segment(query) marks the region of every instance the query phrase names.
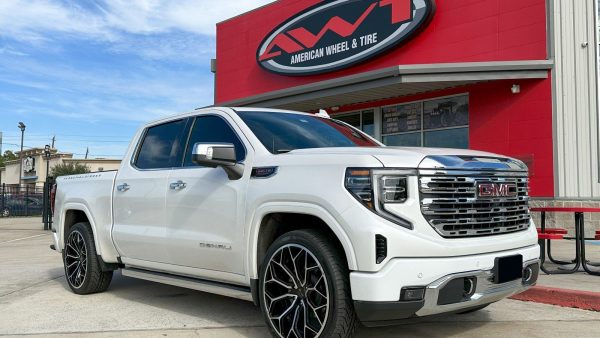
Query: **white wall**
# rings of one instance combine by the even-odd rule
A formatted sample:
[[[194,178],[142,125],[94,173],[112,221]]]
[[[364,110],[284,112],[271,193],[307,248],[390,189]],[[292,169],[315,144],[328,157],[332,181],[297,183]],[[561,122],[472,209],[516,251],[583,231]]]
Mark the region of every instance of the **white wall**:
[[[566,198],[596,199],[600,198],[598,143],[598,110],[596,22],[596,0],[548,0],[550,15],[550,29],[554,32],[551,42],[552,46],[550,52],[555,60],[555,69],[553,74],[555,95],[554,96],[555,159],[555,187],[557,197]]]

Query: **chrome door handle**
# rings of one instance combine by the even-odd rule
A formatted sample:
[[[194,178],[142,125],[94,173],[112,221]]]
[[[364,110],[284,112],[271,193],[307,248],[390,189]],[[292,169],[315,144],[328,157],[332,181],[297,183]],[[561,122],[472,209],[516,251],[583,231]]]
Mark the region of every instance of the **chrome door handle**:
[[[130,188],[130,187],[127,183],[123,183],[123,184],[117,186],[117,190],[120,192],[125,192],[129,190]]]
[[[173,190],[181,190],[187,187],[187,183],[184,182],[180,180],[179,181],[171,183],[170,185],[170,189]]]

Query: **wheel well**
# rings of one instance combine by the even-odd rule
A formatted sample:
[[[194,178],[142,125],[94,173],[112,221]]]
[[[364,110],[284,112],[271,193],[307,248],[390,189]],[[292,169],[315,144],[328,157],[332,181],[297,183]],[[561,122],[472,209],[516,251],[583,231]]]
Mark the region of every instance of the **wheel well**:
[[[78,210],[69,210],[66,212],[63,230],[63,235],[65,238],[65,242],[67,238],[67,234],[69,233],[71,227],[76,224],[82,222],[89,222],[89,220],[85,212]]]
[[[312,229],[320,231],[331,240],[330,242],[334,245],[346,261],[348,261],[343,246],[336,235],[324,221],[318,217],[306,214],[290,213],[272,213],[265,216],[262,221],[259,232],[259,236],[257,246],[257,260],[259,269],[268,249],[275,240],[290,231],[306,229]]]

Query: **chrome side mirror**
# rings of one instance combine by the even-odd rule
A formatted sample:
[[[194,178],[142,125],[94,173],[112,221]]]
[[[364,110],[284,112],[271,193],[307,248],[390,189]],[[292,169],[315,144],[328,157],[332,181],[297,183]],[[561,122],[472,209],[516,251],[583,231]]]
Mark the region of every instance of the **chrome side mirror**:
[[[192,157],[193,162],[201,166],[214,168],[221,167],[227,172],[228,176],[231,180],[240,179],[243,175],[244,165],[237,163],[235,145],[228,143],[196,143],[193,148]]]

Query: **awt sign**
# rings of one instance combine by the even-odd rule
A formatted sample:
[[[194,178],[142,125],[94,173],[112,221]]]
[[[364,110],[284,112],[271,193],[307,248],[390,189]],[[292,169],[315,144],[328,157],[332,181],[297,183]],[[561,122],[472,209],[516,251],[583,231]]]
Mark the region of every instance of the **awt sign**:
[[[262,67],[275,73],[289,75],[306,75],[323,73],[345,68],[373,57],[400,44],[416,34],[428,23],[435,11],[435,0],[337,0],[335,1],[325,1],[298,14],[285,22],[268,35],[258,48],[257,60]]]

